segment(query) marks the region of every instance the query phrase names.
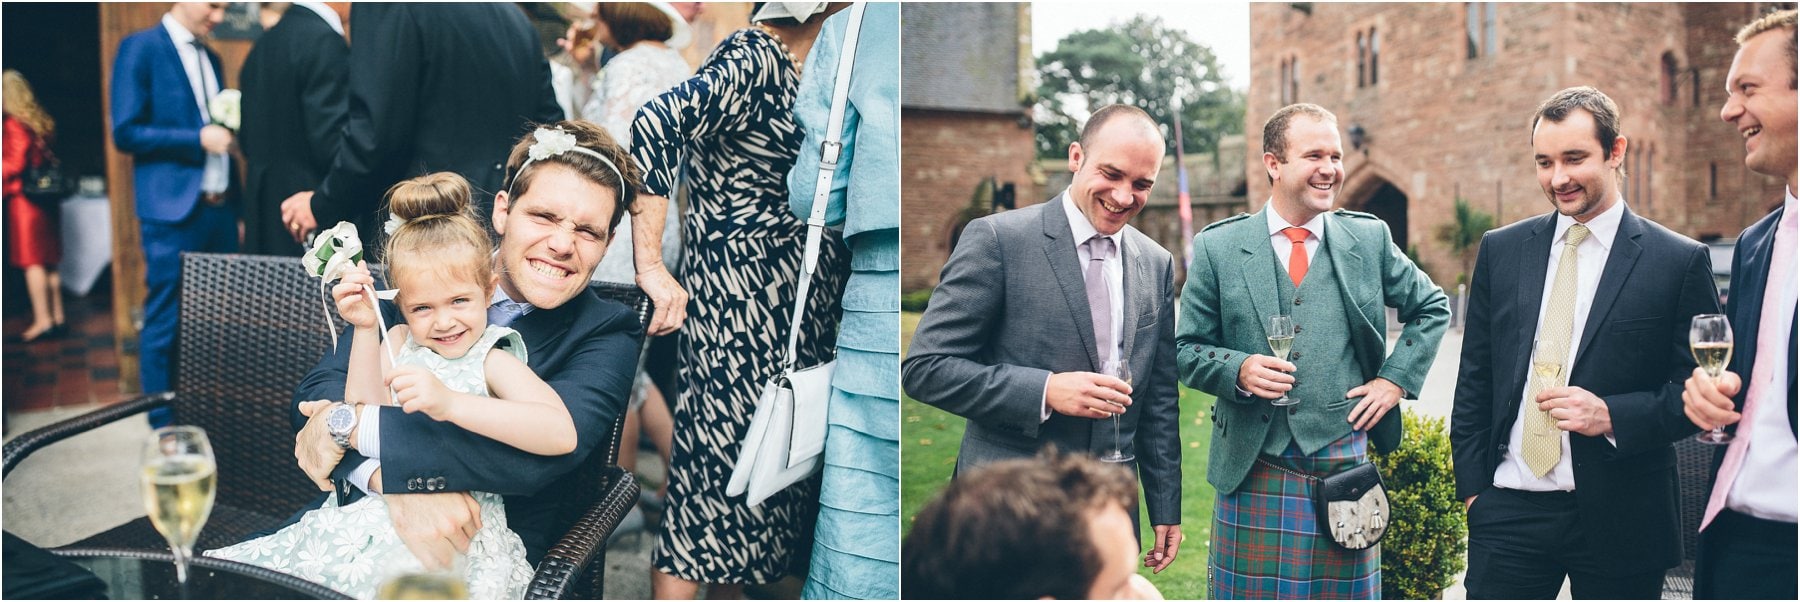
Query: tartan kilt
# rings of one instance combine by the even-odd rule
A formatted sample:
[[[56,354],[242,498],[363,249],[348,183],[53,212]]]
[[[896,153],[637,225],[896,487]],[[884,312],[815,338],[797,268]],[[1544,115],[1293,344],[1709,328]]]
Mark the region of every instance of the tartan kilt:
[[[1209,599],[1380,599],[1380,546],[1356,552],[1338,547],[1327,535],[1319,533],[1311,497],[1311,485],[1305,480],[1271,468],[1258,461],[1236,493],[1216,495],[1209,556]],[[1291,470],[1320,477],[1333,474],[1367,461],[1367,433],[1357,430],[1307,457],[1292,441],[1279,457],[1261,456],[1265,460]]]

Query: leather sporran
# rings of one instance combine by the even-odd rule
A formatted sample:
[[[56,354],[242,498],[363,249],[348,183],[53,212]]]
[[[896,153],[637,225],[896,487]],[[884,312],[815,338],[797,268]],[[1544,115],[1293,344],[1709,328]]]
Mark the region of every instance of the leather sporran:
[[[1315,483],[1313,499],[1321,533],[1328,534],[1337,545],[1349,550],[1363,550],[1376,546],[1385,534],[1390,516],[1388,498],[1376,465],[1372,463],[1365,463],[1348,470],[1320,479]]]
[[[1347,470],[1322,478],[1288,469],[1262,459],[1257,459],[1265,466],[1302,479],[1310,483],[1318,531],[1342,548],[1354,551],[1364,550],[1377,545],[1386,532],[1390,515],[1388,498],[1376,465],[1372,463],[1364,463]]]

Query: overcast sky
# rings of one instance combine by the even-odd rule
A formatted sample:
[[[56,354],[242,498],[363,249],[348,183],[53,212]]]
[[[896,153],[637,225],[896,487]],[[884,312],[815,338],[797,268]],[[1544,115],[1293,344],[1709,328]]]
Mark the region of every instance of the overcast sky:
[[[1192,40],[1211,47],[1219,59],[1227,82],[1235,89],[1247,90],[1249,82],[1249,3],[1103,2],[1034,1],[1031,6],[1033,54],[1040,55],[1053,49],[1058,40],[1075,31],[1125,23],[1138,14],[1162,17],[1166,26],[1185,31]]]

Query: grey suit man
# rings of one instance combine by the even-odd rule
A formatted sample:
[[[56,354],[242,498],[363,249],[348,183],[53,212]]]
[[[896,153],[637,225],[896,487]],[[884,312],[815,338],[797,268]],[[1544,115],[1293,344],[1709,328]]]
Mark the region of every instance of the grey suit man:
[[[1173,263],[1170,254],[1126,222],[1143,208],[1161,164],[1165,142],[1152,118],[1135,107],[1112,105],[1097,111],[1083,128],[1080,141],[1070,145],[1071,187],[1061,196],[1040,205],[974,220],[965,228],[917,329],[903,367],[903,384],[909,396],[968,419],[957,464],[958,473],[999,460],[1032,456],[1051,444],[1066,452],[1101,454],[1112,449],[1115,439],[1113,416],[1119,416],[1117,439],[1122,451],[1133,455],[1155,537],[1146,564],[1160,571],[1175,559],[1181,541],[1178,406],[1174,348]],[[1129,365],[1133,385],[1102,372],[1115,357]]]

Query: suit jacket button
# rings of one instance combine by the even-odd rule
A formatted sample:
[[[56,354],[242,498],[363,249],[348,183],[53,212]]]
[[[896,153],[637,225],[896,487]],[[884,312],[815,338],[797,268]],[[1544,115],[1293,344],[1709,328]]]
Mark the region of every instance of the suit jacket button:
[[[1266,423],[1271,421],[1271,415],[1266,413],[1261,416],[1262,420]]]
[[[1296,296],[1294,300],[1294,305],[1298,306],[1302,304],[1302,301],[1300,297]]]
[[[427,482],[428,489],[432,491],[439,491],[445,489],[445,481],[444,477],[439,476],[430,478]]]
[[[1299,360],[1301,356],[1300,352],[1296,351],[1292,353],[1292,359],[1295,360]]]
[[[1298,409],[1297,407],[1289,407],[1288,411],[1290,415],[1297,415]]]
[[[1507,452],[1508,448],[1507,444],[1498,444],[1497,449],[1498,451],[1503,454]]]
[[[1406,340],[1405,342],[1406,346],[1413,346],[1413,341],[1411,340]]]
[[[1300,334],[1302,331],[1302,326],[1297,324],[1294,326],[1294,330],[1296,334]]]
[[[423,485],[420,478],[412,478],[407,480],[407,487],[408,491],[420,491]]]

